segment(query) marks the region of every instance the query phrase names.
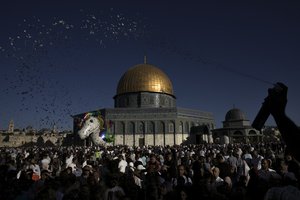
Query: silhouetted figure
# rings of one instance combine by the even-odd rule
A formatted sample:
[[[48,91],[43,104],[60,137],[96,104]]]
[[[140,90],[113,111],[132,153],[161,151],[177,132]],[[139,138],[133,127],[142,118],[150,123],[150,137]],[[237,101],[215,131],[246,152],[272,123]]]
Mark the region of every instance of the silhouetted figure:
[[[288,87],[282,83],[277,83],[276,85],[280,87],[280,90],[269,89],[268,92],[269,94],[267,98],[265,98],[264,105],[267,107],[274,119],[282,136],[283,139],[287,146],[287,151],[291,152],[295,158],[299,161],[300,159],[300,152],[298,149],[300,142],[300,131],[296,124],[291,120],[287,116],[285,112],[287,101],[287,95]]]

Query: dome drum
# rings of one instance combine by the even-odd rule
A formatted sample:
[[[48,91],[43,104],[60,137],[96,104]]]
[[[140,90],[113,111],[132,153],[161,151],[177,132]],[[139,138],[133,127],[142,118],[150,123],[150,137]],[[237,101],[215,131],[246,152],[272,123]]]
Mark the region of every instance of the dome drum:
[[[152,92],[134,92],[136,93],[131,93],[123,94],[115,96],[115,106],[116,108],[120,107],[129,108],[147,108],[172,107],[176,107],[176,99],[171,95]]]

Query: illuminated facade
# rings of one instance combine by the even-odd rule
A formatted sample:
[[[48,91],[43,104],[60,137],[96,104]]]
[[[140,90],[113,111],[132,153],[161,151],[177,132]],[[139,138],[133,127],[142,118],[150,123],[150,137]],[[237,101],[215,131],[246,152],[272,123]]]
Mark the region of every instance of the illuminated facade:
[[[114,145],[127,145],[132,146],[155,145],[169,145],[180,144],[186,141],[190,136],[191,128],[198,126],[207,126],[210,130],[216,127],[212,113],[195,110],[176,107],[176,98],[174,94],[172,83],[166,74],[161,70],[155,66],[145,63],[136,65],[126,71],[119,81],[114,99],[114,108],[106,108],[91,112],[100,113],[104,117],[106,122],[110,121],[112,125],[110,131],[115,137]],[[74,133],[78,130],[77,124],[79,119],[83,117],[85,113],[73,116],[74,120]],[[206,136],[206,140],[210,140],[211,136]]]

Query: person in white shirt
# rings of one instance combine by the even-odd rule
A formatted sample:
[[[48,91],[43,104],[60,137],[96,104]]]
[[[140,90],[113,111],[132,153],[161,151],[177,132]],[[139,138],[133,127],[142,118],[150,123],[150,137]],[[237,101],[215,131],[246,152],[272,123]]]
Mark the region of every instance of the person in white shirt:
[[[119,155],[119,161],[118,166],[119,172],[124,173],[125,173],[126,169],[126,168],[128,164],[124,159],[123,155]]]
[[[214,180],[217,185],[220,183],[224,181],[219,175],[220,173],[220,169],[217,167],[213,167],[212,169],[212,173]]]
[[[32,178],[34,181],[38,181],[36,180],[40,179],[41,175],[41,171],[39,166],[36,162],[35,159],[33,159],[31,160],[30,169],[34,170],[33,171],[33,175]]]
[[[49,165],[51,161],[51,159],[48,155],[44,155],[42,160],[41,161],[41,168],[44,170],[49,170]]]
[[[250,164],[252,159],[252,155],[251,154],[248,150],[247,148],[245,151],[245,152],[242,157],[247,163],[249,166]]]
[[[74,157],[72,153],[70,156],[66,158],[65,165],[66,163],[66,168],[71,164]]]
[[[255,169],[260,170],[261,168],[261,162],[264,158],[264,157],[258,154],[257,150],[254,150],[252,154],[252,158],[250,164],[251,162],[251,166]]]
[[[216,192],[218,187],[223,185],[224,181],[219,175],[220,173],[220,169],[217,167],[212,167],[211,172],[212,170],[212,175],[210,180],[209,181],[211,182],[208,182],[207,187],[209,191],[214,193]]]

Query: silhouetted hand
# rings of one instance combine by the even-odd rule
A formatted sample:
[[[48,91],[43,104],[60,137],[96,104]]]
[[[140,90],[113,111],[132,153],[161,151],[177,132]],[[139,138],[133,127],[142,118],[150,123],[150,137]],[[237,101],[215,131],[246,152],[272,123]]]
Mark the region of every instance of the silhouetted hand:
[[[264,104],[268,107],[270,112],[273,116],[284,115],[287,102],[287,95],[288,87],[282,83],[278,82],[279,83],[276,83],[275,87],[268,90],[268,96],[265,100]]]

